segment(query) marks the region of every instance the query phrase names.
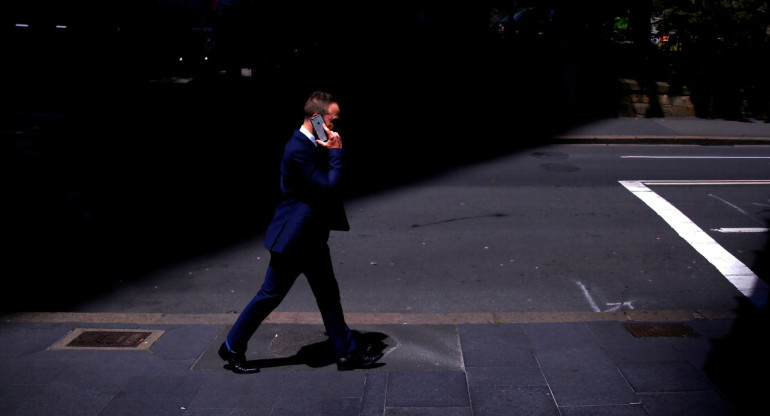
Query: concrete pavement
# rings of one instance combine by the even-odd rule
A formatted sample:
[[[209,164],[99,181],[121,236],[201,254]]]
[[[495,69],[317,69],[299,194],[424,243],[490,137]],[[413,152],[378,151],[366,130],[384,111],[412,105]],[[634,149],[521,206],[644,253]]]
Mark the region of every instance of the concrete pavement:
[[[761,403],[766,385],[755,380],[766,378],[768,368],[764,358],[768,346],[762,335],[767,322],[766,312],[747,304],[736,311],[656,311],[556,313],[417,314],[351,313],[346,317],[364,345],[386,352],[380,366],[369,370],[339,373],[330,358],[320,319],[315,313],[279,312],[271,316],[251,342],[248,358],[259,361],[264,371],[253,375],[236,375],[224,369],[216,352],[236,314],[209,314],[29,312],[6,313],[0,319],[0,412],[4,415],[259,415],[651,415],[720,415],[749,414],[748,409]],[[554,140],[596,143],[660,141],[701,144],[770,144],[770,124],[687,118],[611,119],[580,126]],[[81,330],[92,333],[93,348],[72,346]]]
[[[650,321],[606,320],[599,316],[585,321],[567,322],[456,324],[351,324],[367,344],[386,351],[380,367],[340,374],[330,360],[321,324],[265,324],[253,341],[249,359],[258,360],[264,369],[257,375],[236,375],[224,369],[216,351],[230,325],[193,319],[175,324],[33,321],[10,317],[2,323],[0,409],[4,415],[126,415],[130,414],[255,415],[719,415],[740,414],[730,405],[735,398],[757,397],[749,388],[749,375],[758,369],[745,355],[759,348],[749,334],[736,334],[735,319],[694,318],[686,321],[659,321],[649,328]],[[148,349],[105,350],[80,348],[57,349],[56,344],[75,328],[164,331]]]

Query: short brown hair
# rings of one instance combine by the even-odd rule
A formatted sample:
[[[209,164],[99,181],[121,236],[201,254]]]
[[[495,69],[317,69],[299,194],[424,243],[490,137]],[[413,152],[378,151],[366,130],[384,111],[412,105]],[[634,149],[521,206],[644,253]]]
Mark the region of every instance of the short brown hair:
[[[333,95],[327,92],[316,91],[307,100],[304,107],[305,117],[309,118],[316,114],[326,115],[331,104],[338,102]]]

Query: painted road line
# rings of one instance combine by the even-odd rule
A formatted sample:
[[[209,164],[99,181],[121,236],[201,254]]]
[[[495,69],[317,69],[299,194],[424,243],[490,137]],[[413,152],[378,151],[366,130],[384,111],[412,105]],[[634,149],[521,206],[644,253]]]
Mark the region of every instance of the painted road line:
[[[770,231],[770,228],[756,227],[745,227],[743,228],[722,228],[710,229],[713,231],[723,233],[766,233]]]
[[[768,285],[746,266],[721,246],[705,232],[669,202],[650,189],[647,185],[655,185],[659,181],[619,181],[623,186],[644,202],[660,216],[686,241],[714,266],[731,283],[745,296],[758,306],[763,308],[767,303],[769,289]]]
[[[591,309],[595,312],[601,312],[600,308],[598,306],[593,299],[588,290],[583,283],[579,281],[575,283],[580,287],[581,291],[591,307]]]
[[[770,156],[654,156],[632,155],[625,156],[620,156],[621,158],[634,159],[770,159]]]
[[[707,195],[718,200],[723,203],[736,210],[747,217],[751,220],[761,225],[765,224],[765,222],[756,218],[751,214],[742,209],[738,205],[734,204],[727,200],[712,193],[707,194]]]
[[[646,180],[644,181],[630,181],[633,182],[639,182],[643,184],[659,186],[680,186],[684,185],[691,186],[716,186],[727,185],[731,186],[742,185],[770,185],[770,180]]]

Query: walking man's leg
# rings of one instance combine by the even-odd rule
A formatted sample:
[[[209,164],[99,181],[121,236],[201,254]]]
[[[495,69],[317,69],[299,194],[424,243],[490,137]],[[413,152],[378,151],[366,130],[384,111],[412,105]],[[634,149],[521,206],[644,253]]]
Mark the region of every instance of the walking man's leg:
[[[351,331],[345,321],[341,303],[338,283],[334,274],[328,247],[314,253],[311,263],[305,272],[308,282],[314,295],[326,329],[335,346],[338,357],[344,357],[356,351],[356,344]]]
[[[248,341],[268,315],[279,305],[293,285],[299,274],[299,270],[293,262],[285,258],[282,254],[273,253],[263,284],[260,290],[243,310],[228,334],[225,342],[220,348],[220,356],[231,364],[233,371],[241,373],[259,372],[258,367],[247,362],[245,357]]]
[[[381,358],[383,354],[369,354],[357,347],[356,342],[351,331],[345,322],[340,296],[339,287],[334,274],[328,246],[324,246],[324,248],[314,252],[310,266],[304,271],[314,295],[328,333],[334,344],[337,354],[337,365],[339,370],[343,371],[369,367]]]

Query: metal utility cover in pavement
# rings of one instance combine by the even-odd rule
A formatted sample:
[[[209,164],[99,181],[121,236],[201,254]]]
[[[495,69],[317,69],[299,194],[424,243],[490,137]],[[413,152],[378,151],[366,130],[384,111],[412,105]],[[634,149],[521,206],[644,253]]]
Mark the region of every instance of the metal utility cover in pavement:
[[[631,324],[624,324],[624,327],[635,337],[639,338],[662,337],[697,337],[700,335],[688,325],[679,323],[644,324],[638,323]]]
[[[110,350],[146,350],[165,332],[161,330],[142,330],[77,328],[72,331],[63,338],[50,347],[48,349],[87,349]]]

